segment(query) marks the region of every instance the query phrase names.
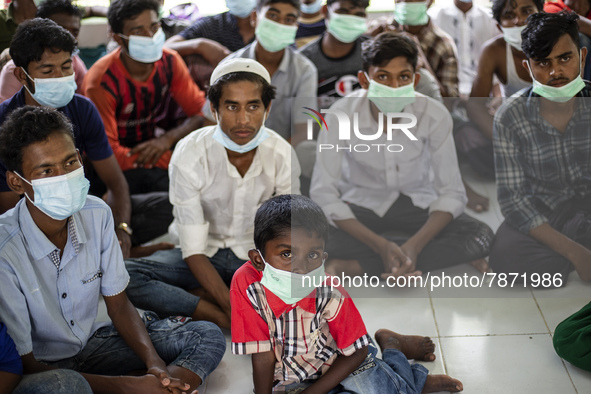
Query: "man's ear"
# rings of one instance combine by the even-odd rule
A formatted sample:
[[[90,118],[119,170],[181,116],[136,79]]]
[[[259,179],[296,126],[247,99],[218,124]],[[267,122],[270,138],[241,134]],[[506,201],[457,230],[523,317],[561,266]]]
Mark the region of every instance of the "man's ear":
[[[414,75],[414,88],[416,89],[419,83],[421,78],[421,74],[419,72],[415,72]]]
[[[330,19],[329,14],[328,7],[326,4],[321,7],[321,11],[320,11],[323,16],[326,20]]]
[[[22,179],[18,176],[12,171],[6,171],[6,182],[10,189],[20,195],[21,195],[25,192]]]
[[[370,83],[364,71],[360,70],[357,75],[359,83],[363,89],[368,89]]]
[[[124,43],[124,39],[116,33],[113,32],[112,35],[113,40],[121,47],[125,47]]]
[[[248,255],[251,262],[255,267],[258,271],[263,271],[265,265],[261,256],[257,250],[255,249],[251,249],[248,251]]]
[[[28,88],[27,80],[28,78],[24,70],[20,67],[15,67],[13,71],[13,73],[14,75],[21,84],[27,86]]]
[[[524,59],[526,60],[522,60],[522,64],[523,68],[527,70],[529,73],[528,60],[529,59]]]

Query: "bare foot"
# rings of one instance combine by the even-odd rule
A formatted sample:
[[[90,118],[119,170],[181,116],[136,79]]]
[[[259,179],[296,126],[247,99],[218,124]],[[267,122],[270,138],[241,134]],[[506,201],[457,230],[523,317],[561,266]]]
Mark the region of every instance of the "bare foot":
[[[451,377],[447,375],[428,375],[425,384],[423,388],[422,393],[445,392],[458,392],[463,390],[463,384],[458,380]]]
[[[162,242],[157,244],[145,246],[136,246],[131,248],[130,253],[130,257],[135,258],[148,256],[159,250],[163,250],[174,249],[175,245],[167,242]]]
[[[470,262],[470,266],[471,265],[476,268],[479,272],[484,273],[491,273],[492,271],[488,263],[485,259],[481,259]]]
[[[429,337],[405,335],[399,334],[386,329],[379,329],[374,336],[383,353],[384,349],[392,348],[400,350],[408,359],[413,359],[423,361],[434,361],[436,357],[434,354],[435,349],[435,345]]]
[[[473,210],[478,213],[488,211],[489,207],[489,199],[477,193],[464,181],[465,190],[466,188],[466,193],[468,200],[467,207]]]

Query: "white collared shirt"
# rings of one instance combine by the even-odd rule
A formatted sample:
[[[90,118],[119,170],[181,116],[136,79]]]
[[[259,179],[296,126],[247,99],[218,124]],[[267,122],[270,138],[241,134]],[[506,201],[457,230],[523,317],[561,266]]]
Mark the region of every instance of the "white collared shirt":
[[[452,4],[445,7],[433,7],[429,9],[428,13],[434,24],[443,30],[452,37],[458,50],[458,58],[459,68],[458,75],[460,86],[460,93],[469,95],[471,90],[473,81],[476,76],[480,54],[482,48],[485,42],[501,33],[497,27],[496,22],[492,17],[490,11],[475,4],[472,7],[468,12],[463,13],[456,5]]]
[[[198,254],[204,254],[211,258],[220,248],[230,248],[238,258],[248,260],[247,251],[254,247],[253,238],[255,212],[263,202],[274,195],[300,193],[300,167],[295,153],[289,144],[275,132],[269,129],[269,137],[259,145],[252,163],[243,178],[230,162],[225,148],[212,138],[216,126],[208,126],[193,132],[179,142],[175,148],[169,167],[170,185],[170,200],[173,205],[174,220],[169,229],[174,242],[181,247],[183,258]]]
[[[409,129],[418,140],[412,142],[402,131],[394,132],[390,142],[383,133],[376,141],[361,140],[351,131],[351,141],[339,140],[338,132],[339,128],[336,116],[329,114],[324,115],[329,132],[324,128],[319,132],[318,145],[329,144],[345,147],[360,144],[398,144],[403,146],[403,151],[398,153],[373,150],[367,153],[351,152],[346,149],[317,150],[310,193],[313,200],[320,205],[330,221],[356,218],[347,203],[351,203],[373,211],[382,218],[401,193],[409,196],[415,206],[425,209],[449,212],[455,218],[463,212],[467,199],[459,170],[452,132],[452,119],[446,108],[441,103],[416,92],[416,102],[404,107],[404,112],[417,115],[417,126]],[[370,102],[367,98],[367,90],[359,90],[340,100],[331,107],[349,115],[353,127],[353,114],[358,113],[360,134],[376,134],[378,124],[371,114]]]

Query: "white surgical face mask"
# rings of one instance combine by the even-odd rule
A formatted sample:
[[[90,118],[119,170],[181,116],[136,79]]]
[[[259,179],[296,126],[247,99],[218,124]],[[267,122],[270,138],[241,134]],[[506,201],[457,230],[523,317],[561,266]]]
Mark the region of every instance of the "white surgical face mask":
[[[326,276],[324,266],[324,259],[319,267],[305,274],[299,274],[288,271],[279,270],[266,262],[261,252],[257,250],[265,264],[261,284],[287,304],[295,304],[313,292],[317,286],[324,282]]]
[[[522,51],[522,40],[521,33],[527,25],[522,26],[510,27],[501,27],[505,41],[517,50]]]

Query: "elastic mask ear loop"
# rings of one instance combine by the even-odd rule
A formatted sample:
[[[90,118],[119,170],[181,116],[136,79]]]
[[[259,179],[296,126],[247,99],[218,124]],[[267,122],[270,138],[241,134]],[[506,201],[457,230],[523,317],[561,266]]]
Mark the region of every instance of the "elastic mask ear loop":
[[[28,78],[32,81],[31,82],[35,83],[35,81],[27,72],[23,67],[20,67]],[[24,84],[25,89],[33,96],[33,94],[29,89],[27,85],[29,84]]]
[[[15,174],[25,182],[31,186],[31,187],[33,186],[31,182],[27,181],[24,177],[19,174],[18,172],[14,171]],[[34,205],[34,201],[29,197],[26,191],[24,193],[26,198]]]

